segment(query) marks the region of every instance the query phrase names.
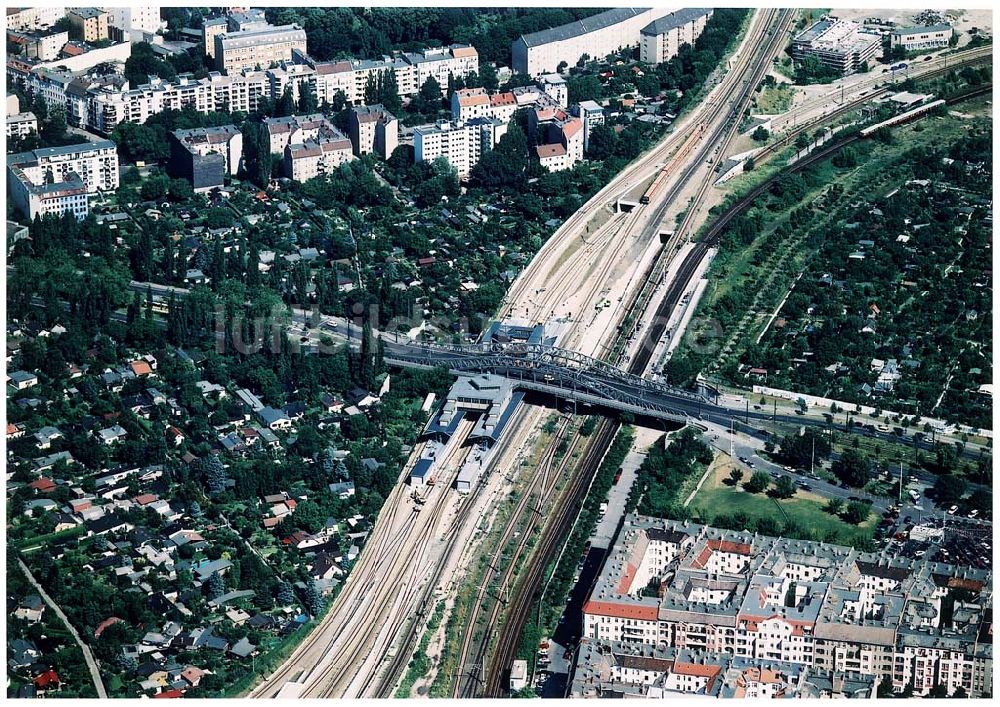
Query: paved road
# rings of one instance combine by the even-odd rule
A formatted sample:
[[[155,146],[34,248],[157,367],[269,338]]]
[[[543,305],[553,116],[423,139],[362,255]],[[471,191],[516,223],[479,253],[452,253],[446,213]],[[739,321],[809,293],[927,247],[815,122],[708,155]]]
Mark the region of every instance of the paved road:
[[[100,699],[107,699],[108,695],[103,684],[97,664],[90,649],[82,640],[80,636],[60,607],[56,604],[37,581],[23,561],[18,559],[19,566],[26,577],[39,593],[44,602],[52,609],[64,624],[81,649],[95,688]]]
[[[639,468],[645,459],[646,453],[631,451],[623,461],[621,479],[610,488],[606,499],[608,509],[598,523],[593,534],[590,539],[592,546],[606,549],[610,547],[616,535],[619,523],[624,514],[626,501],[637,474]]]

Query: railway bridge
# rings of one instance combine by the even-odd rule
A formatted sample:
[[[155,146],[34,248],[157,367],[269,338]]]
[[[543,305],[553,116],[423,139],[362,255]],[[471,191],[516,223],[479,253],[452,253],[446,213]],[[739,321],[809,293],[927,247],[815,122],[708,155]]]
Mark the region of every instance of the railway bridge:
[[[630,374],[607,363],[576,352],[540,343],[507,343],[491,342],[463,345],[447,345],[384,341],[386,363],[403,367],[429,368],[443,366],[455,374],[490,373],[510,378],[518,389],[548,394],[558,397],[638,415],[677,422],[683,422],[715,406],[702,395]]]

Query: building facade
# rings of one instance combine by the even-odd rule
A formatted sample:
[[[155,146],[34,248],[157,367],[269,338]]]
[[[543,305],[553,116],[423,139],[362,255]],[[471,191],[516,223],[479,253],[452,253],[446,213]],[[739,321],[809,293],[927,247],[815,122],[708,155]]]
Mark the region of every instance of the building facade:
[[[215,36],[214,58],[218,69],[228,74],[237,73],[245,69],[265,69],[275,64],[291,61],[293,49],[306,54],[306,34],[304,30],[294,25],[284,25],[250,29],[234,32],[225,32]]]
[[[270,154],[283,154],[288,144],[301,144],[318,138],[326,134],[331,135],[338,132],[324,114],[315,114],[264,119],[263,123],[268,132],[270,143]]]
[[[332,131],[304,142],[289,144],[284,150],[284,167],[285,175],[294,180],[299,182],[330,173],[354,158],[352,145],[349,139],[334,128]]]
[[[948,47],[953,31],[950,24],[940,24],[926,27],[916,27],[894,28],[890,33],[890,44],[892,48],[901,47],[907,51],[916,51],[935,48]]]
[[[499,121],[488,118],[476,118],[468,121],[440,121],[432,125],[419,126],[414,129],[414,154],[416,162],[429,161],[442,157],[455,168],[461,177],[466,176],[479,160],[483,153],[493,148],[506,131],[507,126]]]
[[[29,112],[7,115],[6,126],[7,137],[25,137],[33,132],[37,133],[38,129],[37,119],[34,113]]]
[[[730,656],[758,661],[777,661],[826,673],[855,675],[878,682],[886,678],[900,691],[913,683],[915,694],[926,695],[935,684],[944,684],[951,693],[960,686],[972,697],[985,695],[982,686],[992,673],[992,645],[982,639],[992,611],[991,572],[905,558],[891,560],[839,546],[716,529],[687,522],[667,521],[629,515],[584,606],[584,637],[597,641],[694,651],[707,656]]]
[[[165,27],[166,23],[161,19],[159,7],[149,6],[124,6],[104,8],[109,17],[109,25],[112,30],[117,30],[117,35],[121,41],[139,40],[143,34],[154,34]]]
[[[398,145],[398,119],[380,104],[376,104],[368,106],[357,106],[351,109],[349,116],[350,135],[353,146],[354,154],[361,155],[376,152],[384,158],[389,158]]]
[[[109,39],[109,14],[101,9],[90,7],[85,8],[71,8],[66,12],[66,16],[70,23],[74,27],[81,33],[83,41],[91,43]]]
[[[814,57],[822,63],[843,75],[855,74],[863,65],[873,62],[882,52],[882,37],[877,31],[869,30],[859,23],[828,18],[823,18],[794,38],[791,49],[792,57],[799,62],[807,57]]]
[[[40,6],[42,7],[6,8],[6,30],[21,31],[35,31],[50,28],[66,15],[66,8],[58,6]]]
[[[191,182],[195,192],[207,191],[224,185],[225,177],[236,174],[242,167],[243,135],[233,124],[219,127],[178,130],[171,133],[171,152],[168,168],[173,176],[186,179]]]
[[[106,140],[98,142],[42,149],[7,156],[8,186],[13,202],[20,212],[29,218],[46,213],[72,213],[81,220],[87,213],[88,195],[103,191],[112,191],[119,187],[118,159],[115,143]]]
[[[596,59],[601,58],[627,47],[639,46],[640,31],[650,23],[673,12],[678,8],[635,9],[631,8],[619,8],[606,11],[588,18],[550,29],[522,36],[513,42],[511,47],[513,71],[535,77],[540,75],[559,72],[561,63],[572,67],[585,55]]]
[[[666,62],[675,57],[683,44],[694,45],[714,11],[710,8],[685,8],[655,20],[643,28],[640,33],[640,60],[645,63],[656,64]]]

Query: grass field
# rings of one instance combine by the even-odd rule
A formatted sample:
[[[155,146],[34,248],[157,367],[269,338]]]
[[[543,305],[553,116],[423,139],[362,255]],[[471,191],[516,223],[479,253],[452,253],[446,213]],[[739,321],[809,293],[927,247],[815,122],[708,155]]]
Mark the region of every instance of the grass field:
[[[757,95],[754,100],[756,104],[756,112],[765,115],[773,115],[785,112],[789,109],[795,90],[790,84],[777,84],[766,88]]]
[[[802,527],[811,529],[824,539],[835,533],[839,542],[870,537],[878,516],[873,514],[861,525],[855,527],[822,510],[827,500],[819,495],[798,490],[792,498],[776,501],[763,493],[751,494],[742,489],[742,485],[750,476],[745,473],[740,486],[734,487],[724,483],[733,465],[729,463],[718,463],[690,504],[691,513],[709,521],[717,514],[740,511],[755,517],[778,517],[794,521]]]

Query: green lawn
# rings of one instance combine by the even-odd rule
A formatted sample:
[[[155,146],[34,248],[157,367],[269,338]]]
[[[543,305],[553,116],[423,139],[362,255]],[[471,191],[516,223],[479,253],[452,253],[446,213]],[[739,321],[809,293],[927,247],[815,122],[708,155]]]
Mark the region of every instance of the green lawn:
[[[780,114],[785,112],[789,109],[795,90],[790,84],[778,84],[768,87],[763,90],[756,96],[755,101],[757,109],[757,113],[768,115]]]
[[[872,514],[867,521],[859,526],[850,525],[823,510],[826,500],[818,494],[799,491],[790,499],[776,501],[764,494],[750,494],[742,489],[742,484],[750,477],[746,472],[740,486],[735,487],[724,484],[722,480],[727,479],[732,465],[727,463],[717,463],[715,469],[690,504],[692,514],[709,520],[719,513],[729,514],[738,511],[757,517],[778,517],[782,520],[788,519],[797,523],[800,527],[812,529],[821,537],[826,537],[830,533],[836,533],[839,542],[854,539],[870,538],[878,515]]]

